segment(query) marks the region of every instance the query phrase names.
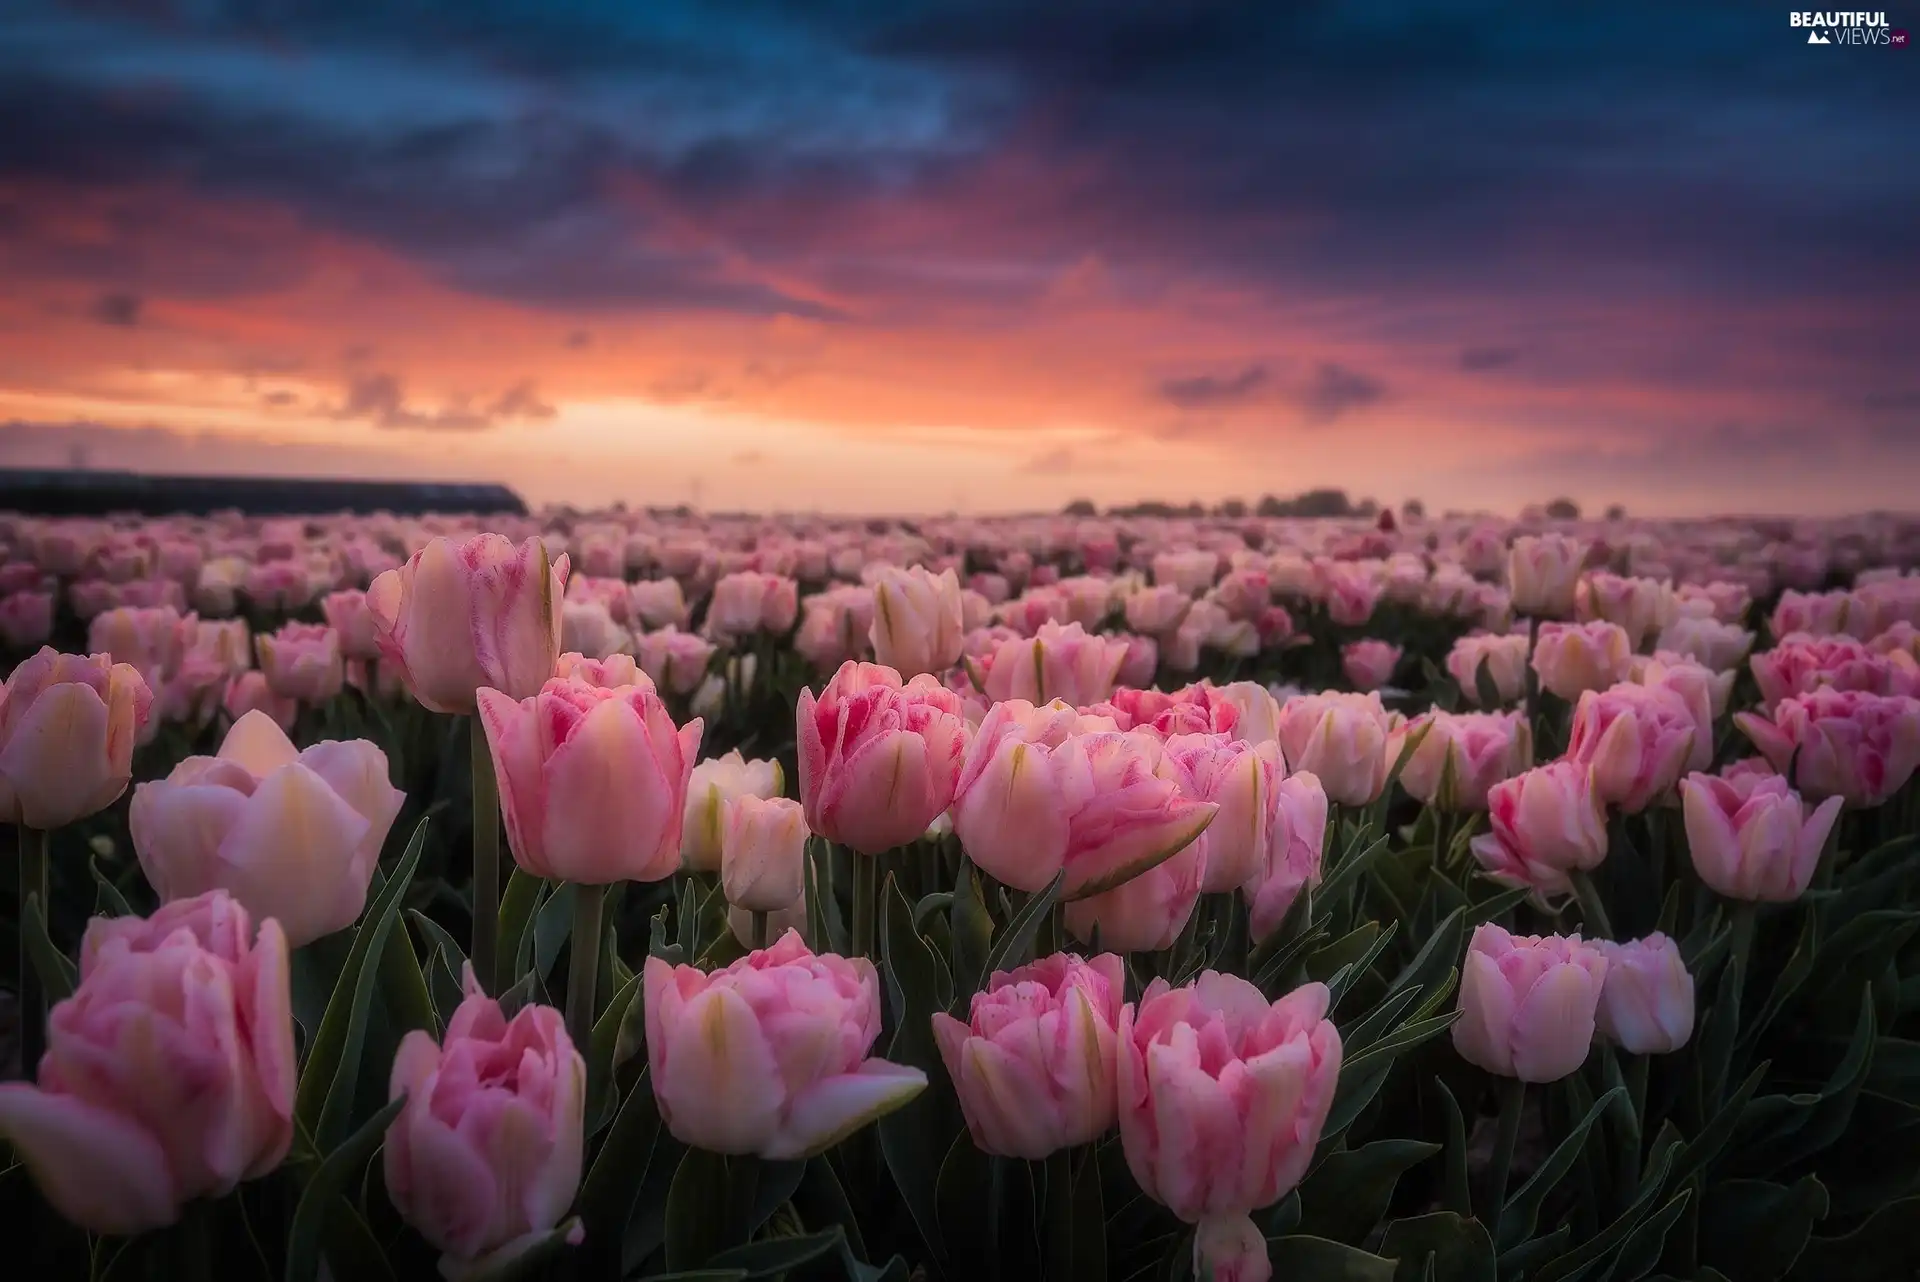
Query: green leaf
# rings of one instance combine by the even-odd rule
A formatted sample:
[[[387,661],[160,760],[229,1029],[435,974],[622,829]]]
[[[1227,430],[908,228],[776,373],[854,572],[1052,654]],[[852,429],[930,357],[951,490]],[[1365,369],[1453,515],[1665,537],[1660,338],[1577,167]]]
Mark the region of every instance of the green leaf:
[[[326,1153],[347,1133],[353,1096],[359,1078],[361,1053],[378,971],[367,962],[384,945],[396,919],[399,902],[409,885],[423,849],[427,821],[423,818],[415,829],[398,867],[365,914],[311,1044],[299,1081],[296,1098],[296,1116],[300,1129],[311,1137],[319,1153]]]
[[[101,870],[97,856],[89,856],[89,870],[96,887],[95,916],[136,916],[137,915],[115,883]]]
[[[1503,1252],[1519,1246],[1533,1236],[1541,1207],[1547,1196],[1571,1168],[1584,1146],[1592,1126],[1624,1092],[1624,1088],[1614,1088],[1600,1097],[1519,1190],[1508,1199],[1495,1234]]]
[[[577,888],[571,883],[560,883],[546,896],[534,918],[532,933],[532,964],[544,979],[551,975],[561,950],[571,934]]]
[[[1389,993],[1422,990],[1454,967],[1464,948],[1466,932],[1465,923],[1467,910],[1463,907],[1455,909],[1442,919],[1413,958],[1401,971],[1389,986]]]
[[[1501,697],[1497,683],[1491,674],[1489,661],[1484,658],[1476,665],[1474,673],[1475,691],[1481,709],[1492,711],[1503,707],[1505,702]]]
[[[428,947],[427,979],[435,1010],[443,1028],[464,998],[463,977],[466,960],[464,952],[450,934],[437,923],[418,910],[408,910],[408,917],[420,931]]]
[[[946,1008],[949,993],[941,992],[944,962],[910,927],[910,907],[890,875],[884,893],[879,896],[881,941],[889,991],[895,1010],[895,1027],[886,1058],[924,1071],[932,1088],[878,1120],[877,1131],[882,1157],[923,1239],[938,1256],[942,1250],[936,1203],[940,1167],[954,1131],[948,1111],[951,1089],[945,1087],[945,1070],[931,1031],[931,1015]],[[1035,896],[1032,908],[1050,895]]]
[[[1742,1146],[1736,1156],[1739,1171],[1751,1174],[1769,1174],[1822,1151],[1845,1133],[1873,1063],[1875,1045],[1876,1023],[1871,991],[1863,988],[1855,1031],[1845,1055],[1817,1096],[1793,1098],[1784,1114],[1765,1135]]]
[[[49,937],[38,891],[28,894],[24,905],[20,927],[34,969],[39,978],[46,1002],[49,1007],[70,997],[78,981],[77,967],[54,946]]]
[[[754,1199],[758,1158],[733,1158],[690,1147],[682,1158],[669,1191],[666,1209],[665,1263],[668,1270],[707,1267],[719,1253],[741,1243],[751,1230],[747,1223]]]
[[[1447,1159],[1441,1199],[1442,1207],[1463,1217],[1471,1215],[1468,1138],[1463,1113],[1454,1095],[1442,1078],[1435,1076],[1434,1083],[1441,1095],[1447,1117]]]
[[[1380,1250],[1397,1261],[1395,1282],[1494,1282],[1497,1270],[1493,1246],[1485,1228],[1479,1221],[1444,1211],[1394,1221],[1387,1226]]]
[[[1607,1276],[1608,1282],[1635,1282],[1657,1265],[1664,1252],[1666,1239],[1672,1227],[1689,1205],[1693,1195],[1693,1189],[1683,1189],[1629,1235]],[[1719,1277],[1711,1270],[1704,1270],[1697,1282],[1708,1282],[1708,1275]]]
[[[1370,1254],[1357,1248],[1307,1235],[1291,1235],[1268,1242],[1268,1252],[1274,1276],[1281,1278],[1311,1279],[1315,1282],[1392,1282],[1396,1275],[1395,1261]]]
[[[1920,1195],[1879,1207],[1862,1225],[1843,1237],[1811,1237],[1789,1275],[1798,1282],[1833,1282],[1836,1278],[1851,1282],[1909,1282],[1920,1273],[1920,1236],[1913,1229],[1920,1221]]]
[[[520,977],[519,963],[522,951],[522,940],[546,885],[543,881],[515,865],[502,895],[498,915],[498,941],[497,968],[490,991],[500,992],[511,988]]]
[[[641,977],[633,974],[608,1003],[595,1023],[587,1056],[588,1079],[585,1111],[590,1134],[598,1129],[595,1123],[613,1103],[613,1071],[625,1015],[640,990]]]
[[[1350,1071],[1356,1071],[1362,1067],[1393,1060],[1422,1043],[1437,1036],[1451,1026],[1460,1017],[1461,1011],[1455,1010],[1445,1014],[1417,1020],[1404,1024],[1351,1059],[1343,1062],[1341,1072],[1343,1081]]]
[[[994,923],[984,903],[977,873],[970,861],[962,856],[949,909],[949,931],[951,938],[951,966],[954,988],[952,1012],[959,1016],[970,1004],[971,996],[982,989],[988,978],[986,966],[992,946]]]
[[[1375,961],[1397,936],[1399,923],[1393,922],[1370,944],[1363,955],[1345,964],[1327,981],[1330,994],[1330,1011],[1337,1010],[1342,999],[1357,983],[1369,973]]]
[[[625,1230],[652,1162],[662,1122],[646,1068],[627,1095],[581,1187],[576,1205],[587,1227],[587,1250],[594,1258],[618,1262]]]
[[[1031,949],[1040,927],[1061,895],[1065,878],[1064,871],[1057,874],[1045,889],[1029,897],[1027,902],[1011,919],[989,952],[983,973],[1014,969],[1030,960]]]
[[[1046,1265],[1048,1282],[1107,1282],[1107,1249],[1102,1185],[1096,1146],[1088,1145],[1057,1153],[1047,1160]]]
[[[286,1282],[316,1282],[321,1262],[322,1236],[335,1207],[382,1142],[387,1129],[406,1104],[404,1095],[390,1101],[320,1162],[303,1189],[288,1231]]]
[[[880,941],[890,1001],[896,1027],[913,1011],[923,1018],[932,1012],[946,1009],[952,999],[950,978],[945,972],[944,963],[912,925],[912,909],[893,875],[888,873],[880,894]]]
[[[546,1276],[547,1270],[575,1245],[568,1240],[581,1228],[578,1219],[570,1219],[538,1236],[513,1243],[471,1269],[460,1274],[460,1282],[520,1282]]]
[[[969,1135],[963,1131],[953,1140],[940,1167],[935,1186],[935,1210],[941,1241],[953,1264],[952,1272],[959,1277],[989,1277],[997,1270],[992,1233],[991,1159],[974,1146]]]
[[[803,1223],[817,1227],[833,1225],[842,1229],[844,1235],[843,1258],[865,1259],[866,1249],[853,1208],[833,1171],[828,1159],[822,1156],[807,1159],[801,1181],[791,1200]]]
[[[1755,1068],[1714,1116],[1687,1145],[1676,1162],[1672,1177],[1675,1186],[1683,1184],[1695,1173],[1708,1167],[1728,1141],[1769,1065],[1764,1062]]]
[[[1357,1149],[1332,1152],[1313,1170],[1300,1188],[1303,1229],[1320,1237],[1356,1245],[1364,1240],[1385,1213],[1402,1174],[1440,1151],[1441,1145],[1401,1139],[1383,1139]]]
[[[1342,896],[1375,861],[1389,849],[1389,836],[1383,834],[1369,843],[1357,853],[1351,853],[1339,863],[1314,892],[1320,902],[1337,904]]]
[[[1407,990],[1386,997],[1356,1022],[1340,1030],[1345,1054],[1356,1055],[1373,1043],[1399,1020],[1421,995],[1417,990]]]
[[[844,1232],[837,1225],[824,1231],[800,1237],[770,1238],[733,1247],[714,1256],[710,1263],[713,1269],[744,1270],[742,1276],[751,1279],[776,1277],[840,1249],[844,1243]]]
[[[380,957],[379,970],[380,989],[390,1027],[397,1036],[416,1029],[436,1034],[440,1032],[440,1022],[429,992],[426,979],[405,928],[390,930]]]
[[[1612,1224],[1573,1250],[1555,1257],[1533,1278],[1533,1282],[1567,1282],[1581,1274],[1631,1237],[1653,1206],[1664,1184],[1666,1175],[1681,1147],[1677,1139],[1666,1145],[1653,1161],[1649,1177],[1631,1204]]]
[[[1828,1194],[1818,1178],[1809,1174],[1790,1186],[1760,1181],[1730,1180],[1708,1186],[1702,1203],[1700,1233],[1701,1259],[1733,1278],[1767,1282],[1787,1275],[1811,1238],[1813,1225],[1828,1213]]]
[[[1070,894],[1063,895],[1065,902],[1075,902],[1091,898],[1116,888],[1156,868],[1178,854],[1200,838],[1211,823],[1217,812],[1209,812],[1190,829],[1175,835],[1168,845],[1126,863],[1110,868],[1080,885]]]

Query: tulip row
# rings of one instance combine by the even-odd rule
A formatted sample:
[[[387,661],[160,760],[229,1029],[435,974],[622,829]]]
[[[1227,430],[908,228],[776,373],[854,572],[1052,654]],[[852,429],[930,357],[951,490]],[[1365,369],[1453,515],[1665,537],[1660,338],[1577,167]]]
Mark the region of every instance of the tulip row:
[[[23,999],[33,1084],[0,1085],[0,1126],[48,1203],[95,1238],[48,1237],[41,1273],[135,1266],[280,1274],[488,1276],[943,1277],[1669,1277],[1904,1276],[1891,1238],[1920,1188],[1909,1064],[1920,1000],[1915,579],[1862,574],[1843,591],[1779,596],[1766,649],[1743,626],[1758,584],[1589,573],[1590,544],[1558,534],[1517,536],[1491,582],[1472,531],[1446,562],[1359,537],[1336,556],[1136,548],[1154,584],[1110,574],[1117,551],[1084,539],[1062,575],[1038,546],[952,566],[903,538],[873,565],[793,549],[726,570],[684,546],[641,546],[667,577],[627,583],[634,543],[573,532],[589,578],[540,539],[429,537],[401,564],[378,535],[343,538],[333,555],[371,582],[324,598],[325,619],[272,625],[265,575],[241,575],[260,632],[120,596],[88,624],[93,658],[42,651],[14,669],[0,711],[0,810],[21,833],[21,916]],[[37,527],[14,545],[77,614],[90,584],[185,583],[184,539],[74,549]],[[1279,675],[1348,686],[1311,693],[1232,677]],[[294,556],[262,531],[260,566]]]

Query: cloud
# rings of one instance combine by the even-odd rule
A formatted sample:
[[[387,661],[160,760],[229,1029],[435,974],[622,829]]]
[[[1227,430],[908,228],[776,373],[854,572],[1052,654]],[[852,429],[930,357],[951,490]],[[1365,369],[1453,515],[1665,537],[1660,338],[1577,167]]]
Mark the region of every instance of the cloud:
[[[299,399],[295,393],[281,388],[261,396],[262,403],[270,407],[279,408],[289,407],[298,403]]]
[[[343,400],[333,413],[339,419],[361,419],[381,428],[480,431],[507,423],[547,420],[557,415],[555,407],[541,398],[531,380],[523,379],[513,384],[489,401],[476,405],[468,398],[454,397],[431,411],[408,404],[400,378],[391,372],[379,371],[349,376]]]
[[[1181,409],[1193,410],[1224,407],[1244,402],[1264,389],[1269,378],[1265,365],[1249,365],[1233,374],[1224,376],[1205,374],[1170,378],[1162,381],[1158,390],[1162,399]]]
[[[1459,355],[1458,362],[1461,369],[1470,372],[1484,372],[1511,366],[1520,359],[1519,349],[1512,347],[1488,346],[1471,346],[1462,349]]]
[[[583,351],[590,347],[593,341],[593,336],[590,331],[583,329],[576,329],[568,333],[564,340],[564,345],[568,350],[577,351]]]
[[[1083,448],[1062,446],[1042,452],[1029,458],[1019,466],[1018,471],[1025,474],[1048,476],[1080,476],[1109,472],[1119,472],[1127,470],[1102,449],[1115,443],[1115,438],[1109,437],[1102,442]]]
[[[132,327],[138,324],[143,310],[143,299],[137,294],[124,291],[109,291],[99,295],[89,307],[89,315],[101,324],[122,327]]]
[[[1380,402],[1387,393],[1386,385],[1380,379],[1337,363],[1327,362],[1319,365],[1305,387],[1298,392],[1296,399],[1305,421],[1316,426],[1330,424],[1350,412]]]

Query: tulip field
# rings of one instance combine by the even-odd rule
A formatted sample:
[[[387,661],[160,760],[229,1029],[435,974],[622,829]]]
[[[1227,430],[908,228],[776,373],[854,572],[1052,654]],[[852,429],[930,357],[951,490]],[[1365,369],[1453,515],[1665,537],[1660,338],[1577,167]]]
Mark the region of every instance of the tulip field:
[[[564,511],[508,516],[0,520],[0,848],[9,851],[0,1196],[17,1278],[62,1279],[1008,1282],[1773,1282],[1899,1282],[1920,1270],[1920,521],[1073,518],[874,520]]]

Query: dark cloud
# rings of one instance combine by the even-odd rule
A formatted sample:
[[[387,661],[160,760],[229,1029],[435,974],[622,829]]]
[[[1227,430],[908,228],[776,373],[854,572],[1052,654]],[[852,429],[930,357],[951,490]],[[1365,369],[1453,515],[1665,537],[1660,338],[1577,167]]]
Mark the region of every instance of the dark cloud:
[[[349,376],[342,401],[333,412],[340,419],[361,419],[383,428],[479,431],[507,423],[547,420],[555,417],[556,408],[540,398],[531,380],[518,381],[490,400],[476,403],[470,398],[455,398],[431,410],[408,404],[400,377],[390,372],[380,371]]]
[[[564,340],[564,345],[567,349],[577,351],[584,350],[590,347],[593,341],[593,335],[589,330],[577,329],[568,333]]]
[[[1181,409],[1194,410],[1224,407],[1244,402],[1263,391],[1268,381],[1268,371],[1264,365],[1250,365],[1230,375],[1203,374],[1170,378],[1160,382],[1159,393],[1162,399]]]
[[[298,403],[299,399],[295,393],[282,389],[265,394],[262,398],[262,403],[270,407],[281,408],[292,406]]]
[[[1511,366],[1520,359],[1520,353],[1516,347],[1475,346],[1462,349],[1459,356],[1460,369],[1472,372],[1484,372]]]
[[[1305,421],[1314,425],[1330,424],[1350,412],[1376,403],[1385,397],[1387,390],[1385,383],[1376,377],[1330,361],[1319,365],[1296,398]]]
[[[89,307],[89,315],[101,324],[123,327],[133,327],[139,323],[143,309],[143,299],[137,294],[124,291],[111,291],[100,294]]]

